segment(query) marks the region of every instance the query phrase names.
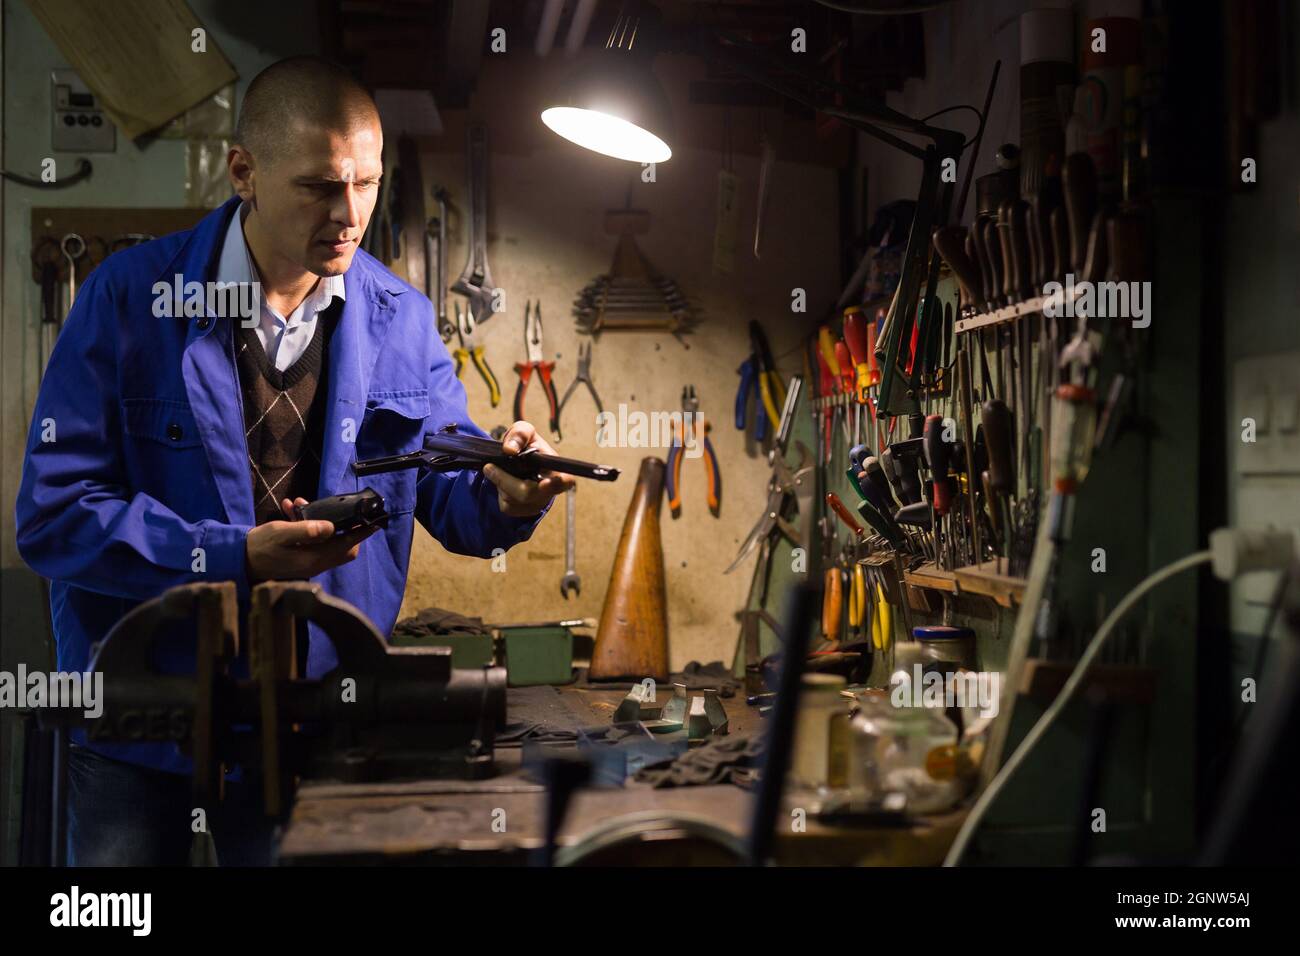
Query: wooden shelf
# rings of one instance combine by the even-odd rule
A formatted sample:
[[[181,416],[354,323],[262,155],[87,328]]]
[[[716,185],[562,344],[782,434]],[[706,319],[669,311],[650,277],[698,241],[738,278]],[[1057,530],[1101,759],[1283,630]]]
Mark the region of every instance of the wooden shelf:
[[[919,565],[916,569],[905,571],[904,577],[906,582],[914,586],[955,594],[960,593],[960,589],[954,576],[953,572],[941,569],[932,563]]]
[[[1026,584],[1025,579],[998,572],[999,564],[993,560],[977,565],[972,565],[958,568],[954,573],[962,591],[980,594],[993,598],[999,605],[1009,608],[1022,602]],[[1003,561],[1000,566],[1005,569],[1007,563]]]
[[[1102,687],[1111,698],[1148,704],[1154,700],[1156,688],[1156,671],[1146,666],[1093,663],[1084,681],[1089,686]],[[1075,663],[1030,658],[1025,661],[1019,689],[1021,694],[1046,703],[1054,700],[1075,668]]]
[[[1026,583],[1024,579],[998,573],[995,562],[990,561],[982,564],[961,567],[953,571],[941,569],[929,562],[905,573],[905,581],[913,586],[955,594],[977,594],[991,598],[1001,606],[1010,608],[1021,603]]]

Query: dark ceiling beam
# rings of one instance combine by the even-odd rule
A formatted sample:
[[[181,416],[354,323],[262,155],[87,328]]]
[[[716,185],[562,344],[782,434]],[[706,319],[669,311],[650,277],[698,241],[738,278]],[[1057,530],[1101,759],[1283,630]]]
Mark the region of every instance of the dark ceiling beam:
[[[477,80],[482,61],[490,8],[490,0],[451,0],[448,4],[447,23],[441,51],[442,71],[436,97],[440,107],[453,109],[465,106]]]

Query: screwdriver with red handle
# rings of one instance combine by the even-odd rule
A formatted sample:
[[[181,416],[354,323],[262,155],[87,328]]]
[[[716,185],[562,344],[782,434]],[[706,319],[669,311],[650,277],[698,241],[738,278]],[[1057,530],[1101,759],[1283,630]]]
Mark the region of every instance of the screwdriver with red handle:
[[[858,403],[866,405],[869,401],[869,389],[874,383],[871,368],[874,359],[871,324],[858,306],[853,306],[845,310],[843,320],[844,339],[850,354],[854,368],[854,393]]]
[[[822,426],[821,447],[823,464],[828,464],[831,460],[833,425],[835,409],[834,401],[837,385],[836,379],[830,368],[823,351],[819,348],[817,352],[817,360],[819,368],[819,399],[821,403]]]

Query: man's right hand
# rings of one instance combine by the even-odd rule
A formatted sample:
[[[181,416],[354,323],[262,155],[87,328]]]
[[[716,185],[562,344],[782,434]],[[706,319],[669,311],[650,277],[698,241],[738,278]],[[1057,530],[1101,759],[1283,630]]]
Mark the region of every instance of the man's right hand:
[[[333,523],[325,520],[295,520],[270,521],[252,528],[246,538],[246,562],[250,581],[307,579],[358,557],[361,542],[377,530],[377,525],[363,528],[335,537]],[[292,518],[294,505],[307,505],[306,500],[299,498],[294,503],[285,498],[281,504],[283,513]]]

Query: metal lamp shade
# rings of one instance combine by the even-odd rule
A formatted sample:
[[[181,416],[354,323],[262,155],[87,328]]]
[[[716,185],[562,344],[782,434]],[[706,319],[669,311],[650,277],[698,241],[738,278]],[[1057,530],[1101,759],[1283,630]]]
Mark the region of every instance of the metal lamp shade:
[[[616,158],[639,163],[659,163],[670,159],[672,151],[668,143],[672,136],[671,110],[667,97],[651,69],[649,57],[620,50],[607,50],[596,54],[573,74],[541,114],[542,121],[557,134],[585,148]]]

